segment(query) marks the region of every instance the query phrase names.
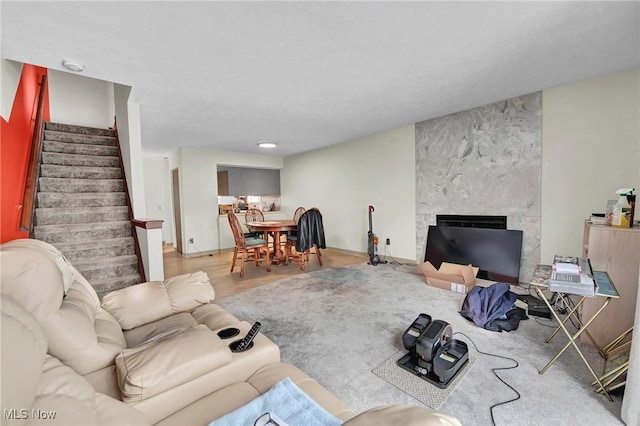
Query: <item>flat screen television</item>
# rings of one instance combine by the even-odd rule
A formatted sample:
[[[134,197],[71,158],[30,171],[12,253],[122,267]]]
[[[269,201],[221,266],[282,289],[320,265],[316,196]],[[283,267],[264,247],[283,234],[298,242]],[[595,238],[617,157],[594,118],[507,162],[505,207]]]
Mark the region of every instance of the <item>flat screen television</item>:
[[[425,256],[425,261],[429,261],[438,269],[442,262],[461,264],[471,264],[479,268],[477,277],[497,282],[504,282],[512,284],[518,284],[523,233],[521,230],[514,230],[431,225],[429,226]]]

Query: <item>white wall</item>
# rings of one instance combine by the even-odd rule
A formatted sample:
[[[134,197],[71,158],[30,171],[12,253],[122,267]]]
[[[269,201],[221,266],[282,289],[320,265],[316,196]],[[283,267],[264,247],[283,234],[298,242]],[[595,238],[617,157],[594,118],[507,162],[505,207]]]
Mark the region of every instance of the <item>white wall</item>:
[[[169,169],[178,168],[180,185],[181,211],[183,238],[183,254],[202,253],[220,249],[218,222],[217,185],[217,165],[281,169],[283,165],[282,157],[274,157],[201,149],[181,148],[179,153],[173,153],[169,158]],[[189,238],[194,238],[194,244],[187,244]]]
[[[146,214],[148,218],[159,219],[163,220],[162,233],[162,241],[169,243],[173,243],[172,220],[171,185],[171,178],[168,159],[160,157],[144,157],[143,162],[145,189],[145,198]]]
[[[146,218],[145,197],[141,141],[140,107],[137,103],[130,101],[131,87],[123,85],[115,84],[113,87],[113,92],[115,108],[115,114],[117,118],[117,127],[123,164],[125,170],[129,195],[131,201],[134,218]]]
[[[48,72],[50,115],[51,122],[103,128],[113,127],[115,112],[113,83],[86,77],[76,74],[49,69]]]
[[[385,238],[391,238],[390,254],[395,258],[414,260],[416,227],[415,160],[415,125],[404,127],[364,138],[285,158],[267,160],[236,153],[183,149],[171,155],[170,168],[180,167],[184,238],[195,238],[197,247],[184,247],[184,253],[190,253],[218,249],[217,208],[215,196],[217,189],[216,164],[281,168],[282,209],[289,217],[297,206],[319,207],[323,213],[327,246],[366,253],[368,224],[367,206],[371,204],[377,209],[373,214],[373,229],[380,239],[380,250],[383,255]],[[541,262],[550,262],[554,254],[580,254],[584,220],[593,212],[604,212],[606,200],[615,198],[615,189],[632,185],[640,192],[640,70],[636,69],[544,91],[542,113]],[[281,165],[270,165],[270,161],[282,161]]]
[[[372,136],[285,158],[281,174],[282,208],[292,214],[297,206],[318,207],[322,211],[327,247],[367,253],[368,206],[373,205],[375,209],[373,216],[373,231],[380,238],[379,253],[384,256],[386,238],[391,238],[390,253],[394,258],[415,260],[416,221],[415,208],[416,201],[415,186],[415,125],[410,125]]]
[[[583,230],[584,220],[596,211],[604,213],[607,200],[616,198],[615,190],[624,187],[633,187],[640,191],[640,68],[543,91],[541,243],[541,262],[550,263],[554,254],[580,255],[582,251]]]
[[[0,62],[0,80],[1,84],[0,89],[0,114],[7,122],[10,120],[10,116],[13,104],[19,83],[23,64],[18,62],[2,59]]]

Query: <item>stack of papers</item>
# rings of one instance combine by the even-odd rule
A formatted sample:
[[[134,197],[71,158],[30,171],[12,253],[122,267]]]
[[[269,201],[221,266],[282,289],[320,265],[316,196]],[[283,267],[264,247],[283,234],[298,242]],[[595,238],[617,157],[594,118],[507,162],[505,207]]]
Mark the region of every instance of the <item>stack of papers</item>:
[[[549,280],[549,289],[553,291],[591,297],[595,297],[598,286],[591,275],[588,260],[572,257],[555,256],[551,276]],[[581,265],[586,265],[588,270],[582,270]]]

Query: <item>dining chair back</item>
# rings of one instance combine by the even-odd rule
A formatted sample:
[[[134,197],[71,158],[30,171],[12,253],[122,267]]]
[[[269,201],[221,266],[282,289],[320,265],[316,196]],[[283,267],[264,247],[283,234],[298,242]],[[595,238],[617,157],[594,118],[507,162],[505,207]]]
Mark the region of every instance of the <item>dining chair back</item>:
[[[293,231],[289,231],[285,233],[284,232],[285,240],[285,250],[286,248],[286,244],[290,244],[295,245],[295,241],[297,240],[297,232],[298,231],[294,230]],[[295,211],[294,213],[293,220],[296,224],[297,225],[301,216],[305,211],[305,207],[298,207]]]
[[[234,237],[235,244],[233,258],[230,272],[233,272],[237,261],[238,254],[241,254],[241,266],[240,277],[244,277],[244,265],[246,261],[255,261],[255,265],[259,265],[262,261],[266,261],[266,268],[269,272],[271,267],[270,252],[267,240],[261,238],[251,237],[245,237],[240,221],[234,213],[230,212],[228,216],[229,223]],[[264,252],[265,258],[261,257]]]
[[[322,266],[321,250],[326,248],[322,215],[319,209],[312,208],[303,212],[299,219],[297,229],[297,234],[295,240],[287,240],[286,249],[286,263],[292,258],[299,261],[301,269],[305,270],[305,264],[309,259],[309,254],[316,254],[320,266]],[[296,255],[291,251],[295,246]],[[312,253],[311,249],[315,249]]]
[[[249,208],[245,213],[244,217],[245,219],[245,225],[253,222],[264,222],[265,218],[263,212],[258,209],[254,208]],[[244,232],[245,237],[249,238],[253,237],[258,238],[264,238],[264,234],[259,232],[254,232],[248,231],[250,232]]]
[[[295,210],[294,214],[293,219],[296,224],[298,223],[301,216],[305,211],[305,208],[303,207],[299,207]]]
[[[258,222],[264,222],[265,218],[263,213],[261,210],[254,208],[250,208],[246,211],[245,216],[245,223]]]

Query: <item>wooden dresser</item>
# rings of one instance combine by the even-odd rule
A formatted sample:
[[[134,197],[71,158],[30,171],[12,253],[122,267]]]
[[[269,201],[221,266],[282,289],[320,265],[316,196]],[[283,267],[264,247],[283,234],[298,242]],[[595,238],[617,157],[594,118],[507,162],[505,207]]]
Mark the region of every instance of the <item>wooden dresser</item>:
[[[600,225],[592,225],[586,221],[584,229],[583,250],[582,256],[590,259],[593,270],[606,271],[616,287],[620,295],[620,299],[612,300],[609,305],[588,328],[589,332],[600,346],[604,346],[631,327],[634,323],[635,310],[639,279],[640,255],[640,227],[628,228],[618,228]],[[583,318],[590,318],[602,303],[601,298],[588,299],[583,304]],[[588,337],[583,333],[580,338],[582,342],[589,342]]]

